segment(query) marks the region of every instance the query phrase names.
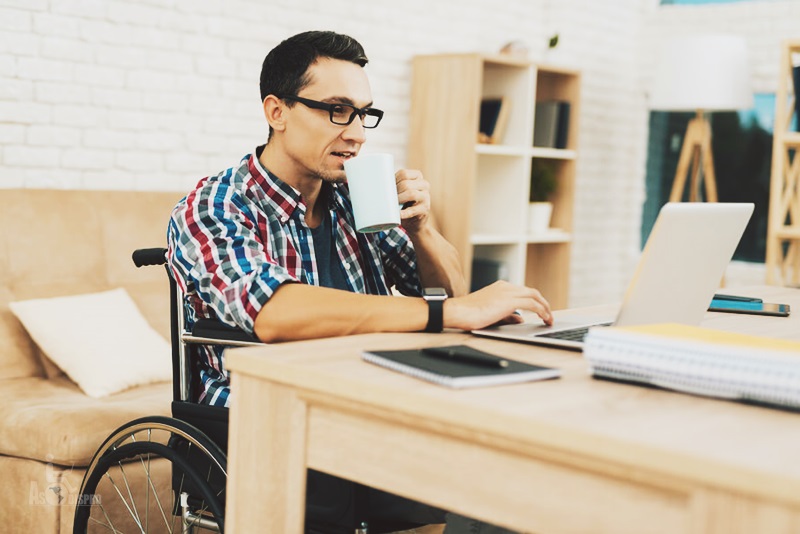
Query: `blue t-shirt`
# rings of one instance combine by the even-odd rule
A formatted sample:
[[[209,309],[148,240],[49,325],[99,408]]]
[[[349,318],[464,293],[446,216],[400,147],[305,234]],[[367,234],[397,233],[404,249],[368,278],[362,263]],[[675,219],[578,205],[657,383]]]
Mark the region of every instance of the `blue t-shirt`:
[[[315,257],[317,262],[317,266],[320,286],[325,287],[350,291],[348,286],[342,264],[332,241],[332,229],[330,213],[326,213],[321,223],[317,228],[311,229],[314,245]]]

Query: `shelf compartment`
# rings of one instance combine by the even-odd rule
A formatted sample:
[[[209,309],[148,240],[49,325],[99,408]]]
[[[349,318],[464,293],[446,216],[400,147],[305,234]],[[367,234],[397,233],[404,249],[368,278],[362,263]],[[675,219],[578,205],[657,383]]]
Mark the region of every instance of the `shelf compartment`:
[[[539,66],[536,73],[535,102],[556,101],[568,102],[570,107],[567,126],[566,149],[574,149],[577,145],[577,118],[580,112],[578,104],[579,100],[580,76],[576,71]]]
[[[499,157],[482,155],[477,157],[477,169],[473,199],[470,208],[472,216],[471,235],[489,234],[494,235],[507,235],[513,232],[523,233],[526,224],[524,206],[527,205],[527,183],[519,178],[529,175],[531,161],[526,158]]]
[[[496,63],[484,63],[481,92],[482,98],[504,98],[504,106],[508,106],[507,113],[508,120],[504,132],[500,132],[500,144],[512,146],[531,146],[532,140],[531,118],[533,111],[532,103],[529,97],[529,92],[533,82],[533,72],[529,65],[506,64]]]
[[[525,247],[520,244],[495,244],[491,245],[478,245],[474,246],[473,261],[476,259],[483,260],[489,260],[502,265],[502,271],[507,273],[507,281],[516,284],[522,284],[525,276],[524,270],[525,252]]]

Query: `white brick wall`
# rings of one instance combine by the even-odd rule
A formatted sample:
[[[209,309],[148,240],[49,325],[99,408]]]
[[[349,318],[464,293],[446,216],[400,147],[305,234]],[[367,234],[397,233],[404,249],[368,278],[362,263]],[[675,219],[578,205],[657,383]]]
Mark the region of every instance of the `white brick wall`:
[[[572,305],[617,301],[637,254],[647,135],[646,87],[654,39],[690,28],[718,27],[747,34],[754,49],[761,91],[774,86],[777,40],[793,31],[799,14],[797,1],[696,8],[656,8],[653,0],[505,0],[496,3],[483,0],[271,0],[0,0],[0,186],[104,189],[187,190],[202,176],[222,169],[265,140],[267,130],[259,106],[258,76],[265,52],[287,36],[308,29],[331,29],[353,35],[366,47],[375,100],[388,113],[381,128],[369,133],[372,148],[394,153],[399,165],[405,162],[408,133],[410,59],[416,54],[458,51],[493,52],[510,39],[526,41],[534,58],[540,58],[547,36],[560,31],[559,59],[583,70],[580,149],[572,277]]]
[[[619,301],[630,274],[631,257],[638,254],[639,229],[644,191],[644,171],[647,142],[647,111],[640,77],[638,45],[645,16],[655,8],[651,0],[615,0],[611,2],[597,2],[590,0],[564,0],[549,2],[547,20],[551,31],[560,33],[559,58],[578,67],[582,73],[580,128],[570,298],[570,305],[577,306]]]

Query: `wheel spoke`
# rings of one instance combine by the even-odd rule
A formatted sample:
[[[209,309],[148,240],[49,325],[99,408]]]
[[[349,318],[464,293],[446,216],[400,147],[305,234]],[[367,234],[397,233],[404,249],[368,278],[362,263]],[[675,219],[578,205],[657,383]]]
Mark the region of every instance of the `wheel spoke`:
[[[110,530],[115,533],[119,532],[113,527],[114,526],[109,524],[103,523],[99,521],[90,515],[88,518],[89,521],[93,521],[95,523],[99,526],[103,527],[108,530]],[[103,512],[105,514],[107,519],[108,519],[108,517],[104,509]]]
[[[116,462],[119,466],[122,477],[125,484],[126,490],[130,498],[130,502],[133,510],[133,514],[135,515],[137,523],[142,527],[141,517],[139,515],[138,510],[136,506],[135,500],[132,494],[130,486],[122,462]]]
[[[145,526],[149,532],[149,515],[150,497],[150,493],[149,486],[145,483],[145,493],[146,491],[145,500]],[[150,467],[150,462],[152,456],[148,455],[147,460],[147,465],[145,469],[149,479]],[[148,438],[150,433],[148,428]]]
[[[113,525],[102,503],[99,503],[100,508],[102,512],[111,528],[115,533],[118,532],[116,528]],[[89,516],[91,519],[91,510]]]
[[[105,474],[111,484],[116,491],[120,499],[123,503],[131,516],[139,527],[140,531],[144,532],[140,523],[137,516],[133,514],[132,510],[126,501],[122,493],[113,479],[107,471]]]
[[[174,532],[170,524],[167,519],[157,491],[154,486],[152,482],[151,472],[150,472],[149,468],[146,468],[146,477],[149,485],[152,490],[155,499],[166,527],[170,529],[170,532]]]

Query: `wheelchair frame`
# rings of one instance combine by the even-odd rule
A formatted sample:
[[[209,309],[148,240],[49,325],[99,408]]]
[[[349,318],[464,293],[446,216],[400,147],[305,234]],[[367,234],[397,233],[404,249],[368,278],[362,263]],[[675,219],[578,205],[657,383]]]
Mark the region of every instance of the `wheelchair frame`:
[[[81,488],[73,524],[74,534],[82,534],[96,530],[117,532],[111,518],[113,514],[103,506],[98,487],[101,483],[115,501],[118,497],[124,506],[123,514],[135,531],[150,532],[151,491],[156,502],[153,511],[155,532],[175,532],[175,519],[180,518],[180,532],[189,533],[198,528],[224,533],[225,482],[227,477],[228,408],[196,404],[193,385],[197,380],[196,361],[190,347],[202,345],[250,346],[262,344],[256,337],[215,320],[201,319],[194,324],[191,332],[187,331],[184,316],[184,297],[167,265],[166,248],[134,250],[132,259],[137,267],[157,265],[164,265],[169,276],[173,383],[172,417],[152,416],[131,421],[114,431],[98,449],[88,467]],[[354,482],[353,526],[355,534],[368,534],[367,487]],[[153,475],[153,459],[163,459],[170,464],[169,487],[162,482],[161,487],[171,494],[172,500],[168,511],[159,499]],[[140,496],[135,497],[125,467],[141,465],[146,478],[144,504]],[[386,525],[375,525],[375,532],[386,532],[420,526],[416,524],[392,522]],[[306,525],[306,533],[313,534],[320,533]],[[96,511],[99,519],[92,517]]]
[[[74,533],[91,532],[96,528],[117,531],[111,510],[104,508],[100,484],[113,501],[120,500],[127,515],[123,520],[135,530],[146,532],[151,528],[150,516],[155,515],[152,527],[157,532],[176,531],[175,519],[180,518],[180,532],[190,532],[196,528],[224,532],[224,492],[227,475],[227,459],[228,409],[219,407],[200,405],[194,402],[192,346],[203,344],[224,344],[228,346],[255,345],[261,343],[244,332],[213,321],[199,321],[190,333],[186,329],[183,311],[183,296],[167,266],[170,288],[170,308],[173,384],[172,417],[151,416],[132,421],[115,430],[98,449],[90,463],[83,481],[73,524]],[[167,486],[153,482],[153,460],[164,459],[170,464],[170,483],[171,503],[166,507],[158,493]],[[136,250],[132,255],[135,266],[166,265],[166,248]],[[146,480],[145,499],[139,498],[129,480],[133,466],[142,467]],[[151,500],[155,502],[153,514]]]

